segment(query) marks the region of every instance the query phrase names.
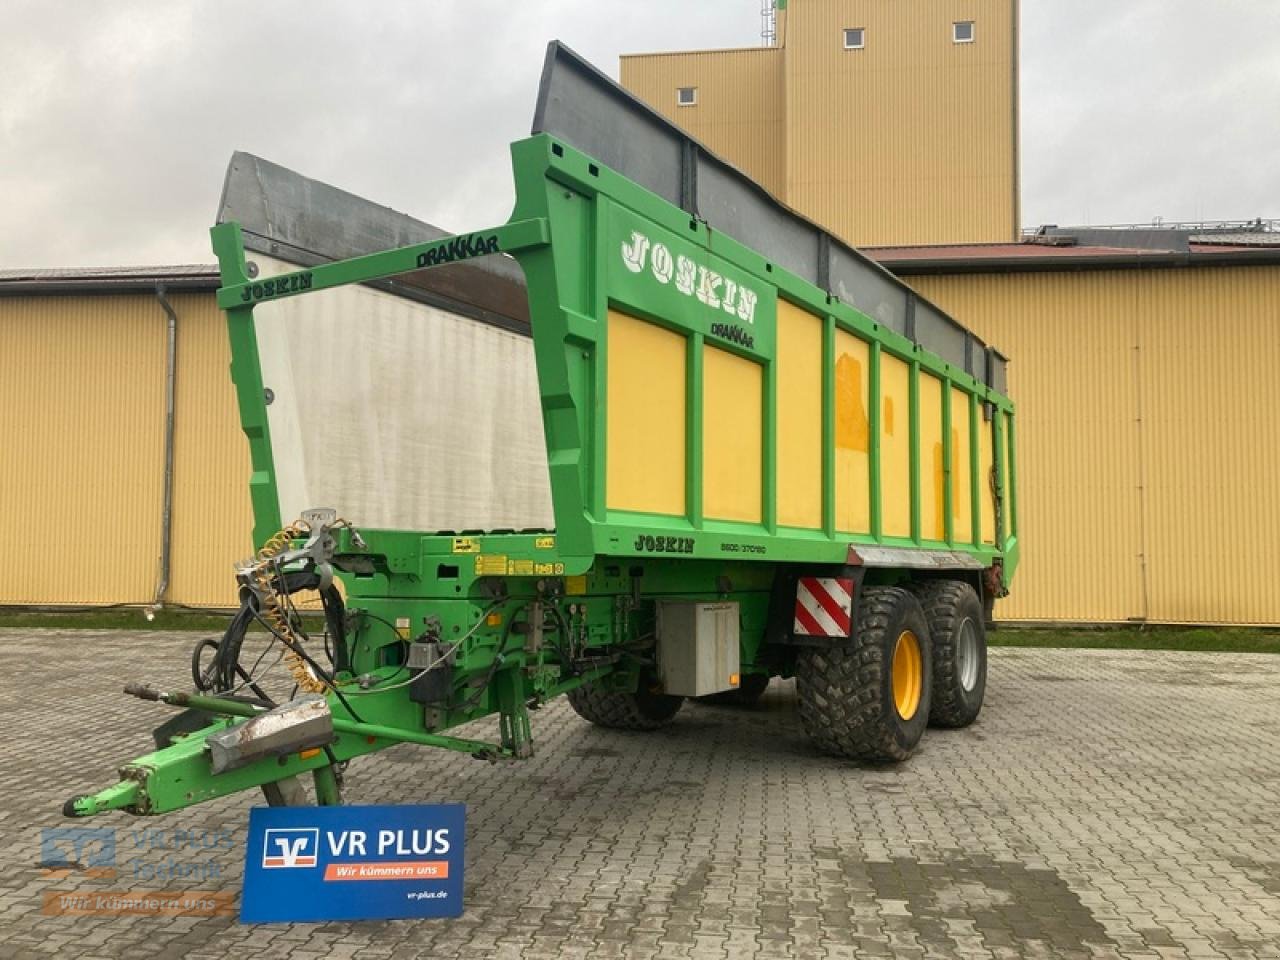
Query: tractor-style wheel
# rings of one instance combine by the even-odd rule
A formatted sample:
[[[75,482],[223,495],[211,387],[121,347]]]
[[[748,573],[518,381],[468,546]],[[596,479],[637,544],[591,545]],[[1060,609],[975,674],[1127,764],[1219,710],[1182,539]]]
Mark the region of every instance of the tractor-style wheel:
[[[855,636],[831,646],[805,648],[798,657],[796,671],[800,721],[807,734],[824,752],[859,760],[886,759],[905,760],[917,746],[929,719],[932,672],[929,628],[919,602],[911,592],[895,587],[869,587],[863,591],[855,624]]]
[[[651,690],[642,677],[640,689],[630,692],[609,689],[596,684],[588,684],[569,691],[566,695],[571,706],[580,717],[596,725],[616,729],[650,731],[664,726],[672,720],[683,704],[684,697],[667,695]]]
[[[933,672],[930,723],[937,727],[958,728],[969,725],[977,718],[984,701],[987,670],[987,652],[983,608],[977,594],[969,584],[953,580],[924,581],[915,588],[929,624],[933,653]]]

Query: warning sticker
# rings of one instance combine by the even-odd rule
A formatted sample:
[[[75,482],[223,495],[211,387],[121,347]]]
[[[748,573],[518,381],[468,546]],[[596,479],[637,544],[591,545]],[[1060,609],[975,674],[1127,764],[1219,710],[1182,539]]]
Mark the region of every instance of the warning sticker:
[[[555,545],[555,540],[554,536],[545,536],[536,538],[535,543],[535,548],[540,549],[554,549]]]
[[[485,576],[506,575],[508,560],[507,555],[485,554],[477,554],[475,558],[475,567],[474,571],[477,576]]]
[[[475,574],[479,576],[558,576],[564,573],[564,563],[540,562],[523,558],[511,558],[506,555],[494,554],[478,554],[475,559]]]
[[[470,537],[454,537],[452,544],[452,553],[480,553],[480,544],[478,538]]]

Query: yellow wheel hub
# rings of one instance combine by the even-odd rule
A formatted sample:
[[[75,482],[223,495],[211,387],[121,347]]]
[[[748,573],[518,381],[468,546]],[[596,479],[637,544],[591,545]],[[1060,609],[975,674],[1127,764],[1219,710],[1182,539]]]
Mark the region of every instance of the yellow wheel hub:
[[[895,707],[902,720],[910,720],[916,713],[921,700],[923,676],[922,658],[919,640],[911,630],[903,630],[897,639],[894,649],[891,668],[891,677]]]

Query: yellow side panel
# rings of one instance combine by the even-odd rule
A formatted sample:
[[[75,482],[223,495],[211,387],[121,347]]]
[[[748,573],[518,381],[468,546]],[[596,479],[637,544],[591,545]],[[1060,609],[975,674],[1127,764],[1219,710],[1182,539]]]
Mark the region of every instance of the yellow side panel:
[[[823,320],[779,299],[777,326],[777,509],[779,525],[820,529],[822,525],[822,372]]]
[[[883,533],[888,536],[909,537],[911,533],[910,429],[910,367],[905,362],[881,352],[881,471],[882,523]]]
[[[968,395],[954,387],[951,392],[952,458],[952,511],[953,533],[956,542],[969,542],[973,540],[972,501],[970,407]]]
[[[981,527],[982,543],[995,544],[995,498],[993,482],[994,458],[994,421],[984,419],[980,408],[978,421],[979,431],[979,493],[981,516]]]
[[[607,508],[675,515],[685,514],[686,430],[686,340],[683,336],[611,309],[608,314],[607,452],[606,497]]]
[[[756,363],[708,345],[703,351],[703,511],[706,518],[755,522],[762,521],[763,429],[763,368]]]
[[[869,347],[867,343],[841,330],[837,330],[835,344],[835,499],[836,529],[845,532],[870,533],[870,492],[868,451],[869,429]]]
[[[920,455],[921,531],[923,539],[945,540],[945,475],[942,424],[942,383],[935,377],[921,371],[919,387],[920,417]]]

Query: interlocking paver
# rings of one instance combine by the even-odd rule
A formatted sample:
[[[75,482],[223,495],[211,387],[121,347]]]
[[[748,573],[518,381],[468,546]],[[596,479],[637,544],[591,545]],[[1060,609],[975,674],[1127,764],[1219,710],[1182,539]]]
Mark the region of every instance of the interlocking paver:
[[[537,756],[521,764],[488,766],[454,754],[402,746],[351,764],[346,793],[350,803],[459,801],[468,805],[466,913],[460,921],[243,927],[232,917],[44,916],[45,893],[89,894],[127,890],[238,891],[249,797],[232,798],[159,819],[106,816],[82,825],[115,828],[121,870],[114,879],[76,873],[53,879],[40,868],[39,829],[66,825],[58,813],[66,796],[111,782],[116,764],[149,748],[149,730],[166,712],[116,693],[127,679],[180,687],[192,635],[127,632],[0,630],[0,714],[10,734],[4,753],[7,799],[0,803],[0,837],[11,861],[0,877],[0,957],[205,957],[394,960],[422,957],[928,957],[1029,958],[1280,957],[1280,657],[1143,652],[992,650],[987,707],[977,725],[965,731],[930,731],[919,753],[905,765],[860,767],[818,755],[798,729],[793,685],[777,680],[754,711],[689,704],[669,729],[646,735],[598,730],[581,721],[561,701],[534,715]],[[196,854],[146,846],[147,830],[234,833],[235,844]],[[202,874],[143,880],[169,862],[195,861]],[[488,721],[467,733],[492,738]]]

